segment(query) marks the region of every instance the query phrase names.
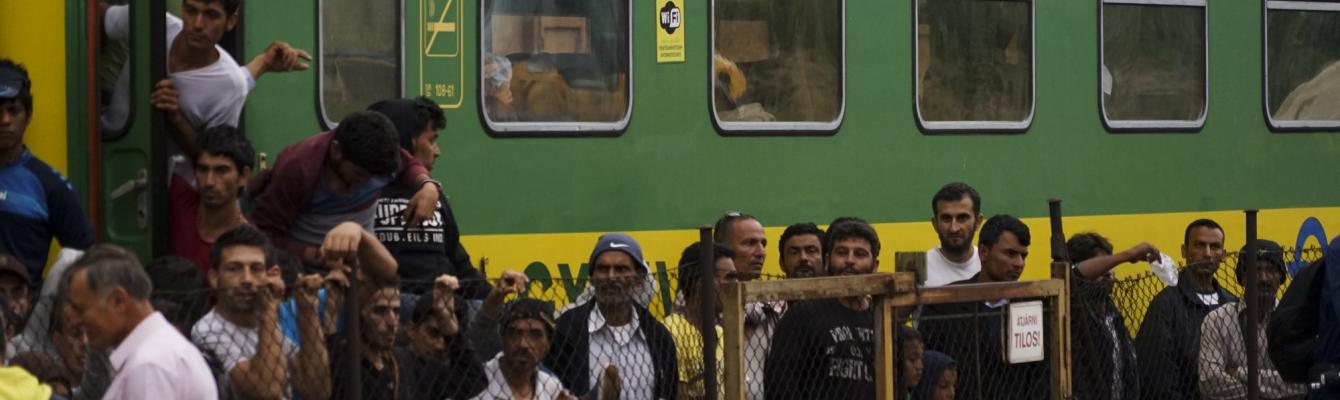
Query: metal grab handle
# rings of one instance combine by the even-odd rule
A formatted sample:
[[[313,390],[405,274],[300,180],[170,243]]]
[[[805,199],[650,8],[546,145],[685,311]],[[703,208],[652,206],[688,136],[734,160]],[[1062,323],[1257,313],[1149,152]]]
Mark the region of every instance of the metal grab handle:
[[[122,184],[110,193],[110,197],[114,200],[124,196],[131,192],[145,188],[148,186],[148,178],[146,169],[141,169],[137,172],[137,176],[135,179],[127,181]]]

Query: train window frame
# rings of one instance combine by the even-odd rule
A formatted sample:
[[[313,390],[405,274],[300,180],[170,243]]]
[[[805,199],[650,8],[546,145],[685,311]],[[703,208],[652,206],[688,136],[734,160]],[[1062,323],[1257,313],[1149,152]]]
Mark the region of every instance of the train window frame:
[[[315,9],[317,25],[315,64],[316,70],[316,94],[315,103],[317,111],[318,121],[324,130],[333,130],[338,126],[338,122],[330,119],[325,102],[325,72],[325,46],[327,42],[324,33],[325,24],[323,11],[328,0],[317,0]],[[396,87],[397,98],[403,98],[406,92],[405,87],[405,21],[404,0],[396,0],[397,7],[396,46],[397,50]]]
[[[1136,132],[1197,132],[1203,128],[1207,120],[1210,107],[1210,96],[1209,15],[1208,0],[1099,0],[1098,27],[1098,80],[1099,116],[1105,128],[1111,133]],[[1106,50],[1105,7],[1111,5],[1202,8],[1203,23],[1202,50],[1204,54],[1204,63],[1202,73],[1203,86],[1201,95],[1203,107],[1197,118],[1190,120],[1163,120],[1141,119],[1121,120],[1112,118],[1107,111],[1107,100],[1103,88],[1104,69],[1106,65]]]
[[[1265,121],[1272,132],[1319,132],[1334,131],[1340,128],[1340,120],[1297,120],[1275,119],[1270,108],[1269,27],[1269,14],[1271,10],[1291,11],[1331,12],[1340,14],[1340,3],[1309,0],[1262,0],[1261,24],[1262,51],[1261,55],[1262,69],[1262,109]]]
[[[1036,116],[1037,104],[1037,85],[1036,72],[1037,68],[1036,27],[1036,0],[992,0],[1002,2],[1026,2],[1029,6],[1029,30],[1030,51],[1028,56],[1030,61],[1029,83],[1030,103],[1024,119],[1017,121],[981,121],[971,120],[949,121],[929,121],[924,118],[921,108],[921,95],[922,87],[917,65],[920,65],[919,17],[920,11],[917,0],[913,0],[910,5],[912,9],[912,66],[911,71],[913,83],[912,103],[915,120],[920,131],[927,135],[961,133],[973,134],[978,133],[1010,133],[1021,134],[1028,131]]]
[[[782,136],[786,137],[805,136],[829,136],[836,135],[844,121],[847,102],[847,0],[840,0],[841,53],[839,73],[840,103],[834,119],[826,122],[788,121],[755,122],[747,121],[723,121],[717,111],[715,91],[715,70],[713,56],[706,57],[708,110],[717,133],[722,136]],[[718,0],[710,0],[708,15],[708,49],[715,55],[717,33],[716,24],[717,20],[716,7]]]
[[[625,109],[623,114],[617,121],[597,122],[539,121],[509,122],[493,121],[485,108],[485,42],[489,37],[489,32],[485,32],[488,8],[485,3],[491,0],[482,0],[477,4],[478,12],[478,28],[476,54],[476,73],[478,108],[479,116],[485,131],[489,136],[497,138],[555,138],[578,137],[620,137],[625,133],[631,122],[636,96],[635,28],[637,18],[635,12],[636,4],[628,3],[626,11],[626,35],[627,69]]]

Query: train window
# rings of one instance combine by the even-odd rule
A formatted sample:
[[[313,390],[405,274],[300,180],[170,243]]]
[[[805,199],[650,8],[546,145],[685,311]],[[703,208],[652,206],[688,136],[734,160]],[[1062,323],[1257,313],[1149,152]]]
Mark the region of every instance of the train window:
[[[1271,128],[1279,130],[1311,130],[1340,128],[1340,86],[1340,34],[1340,3],[1308,1],[1272,1],[1266,1],[1265,30],[1266,65],[1265,94],[1266,115]]]
[[[625,128],[631,115],[630,2],[622,0],[484,0],[481,8],[483,27],[480,61],[482,114],[489,131],[494,134],[589,134],[600,135],[617,134]]]
[[[1108,128],[1114,130],[1197,129],[1203,126],[1207,110],[1207,71],[1206,0],[1104,0],[1101,10],[1101,63],[1099,68],[1101,95],[1101,113]]]
[[[840,126],[845,104],[845,1],[823,0],[797,0],[781,2],[760,0],[713,0],[712,27],[713,55],[711,73],[712,90],[711,99],[715,122],[722,133],[832,133]]]
[[[400,97],[403,91],[401,46],[402,18],[399,7],[386,7],[383,3],[358,0],[319,0],[318,45],[320,49],[319,60],[319,110],[327,127],[332,127],[350,113],[361,110],[373,102],[387,98]]]
[[[1032,119],[1034,107],[1033,24],[1033,2],[1029,0],[917,0],[915,9],[916,109],[919,125],[926,131],[1021,131],[1027,129]]]

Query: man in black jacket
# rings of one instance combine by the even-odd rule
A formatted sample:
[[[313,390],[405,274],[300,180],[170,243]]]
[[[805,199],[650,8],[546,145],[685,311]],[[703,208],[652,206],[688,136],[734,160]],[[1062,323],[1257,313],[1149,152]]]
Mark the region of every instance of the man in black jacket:
[[[433,280],[442,274],[448,274],[457,278],[462,286],[459,295],[469,300],[483,300],[492,288],[484,277],[471,263],[469,254],[460,242],[460,232],[454,214],[446,197],[440,197],[433,215],[418,228],[408,228],[403,214],[416,190],[388,186],[377,201],[374,233],[397,260],[402,291],[422,295],[432,288]],[[437,144],[438,132],[446,127],[446,118],[436,103],[424,97],[412,99],[389,99],[372,104],[368,109],[382,113],[391,120],[399,135],[401,147],[410,152],[431,172],[440,152]]]
[[[1134,344],[1126,325],[1124,316],[1113,301],[1112,292],[1114,281],[1110,275],[1112,270],[1121,263],[1159,260],[1159,250],[1148,243],[1141,243],[1125,251],[1114,253],[1112,245],[1106,238],[1096,233],[1086,232],[1072,236],[1066,243],[1068,254],[1074,266],[1071,281],[1071,306],[1072,365],[1085,367],[1072,369],[1074,398],[1099,400],[1136,398],[1139,394],[1139,379]]]
[[[600,375],[591,371],[605,371],[607,366],[616,366],[621,380],[621,399],[652,399],[677,400],[677,366],[674,343],[668,330],[632,298],[633,289],[645,279],[648,272],[639,244],[626,234],[609,233],[600,237],[590,257],[591,282],[595,289],[595,300],[569,310],[559,317],[550,350],[544,364],[557,375],[565,387],[578,397],[584,396],[599,384]]]
[[[1182,252],[1187,264],[1180,274],[1177,286],[1165,288],[1151,301],[1135,341],[1141,379],[1141,398],[1150,400],[1173,399],[1199,399],[1197,361],[1203,318],[1222,304],[1238,301],[1236,297],[1224,290],[1214,277],[1224,257],[1224,231],[1215,221],[1199,218],[1186,228]]]

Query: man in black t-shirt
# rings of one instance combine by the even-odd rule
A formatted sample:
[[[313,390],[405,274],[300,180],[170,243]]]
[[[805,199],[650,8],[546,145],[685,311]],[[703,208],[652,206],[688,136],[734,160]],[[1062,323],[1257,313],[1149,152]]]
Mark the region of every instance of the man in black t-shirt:
[[[483,300],[492,288],[471,263],[469,255],[460,242],[460,232],[446,196],[441,197],[432,216],[418,228],[408,228],[403,214],[416,190],[387,186],[377,201],[374,233],[399,263],[400,286],[405,291],[422,295],[432,288],[432,281],[443,273],[457,277],[461,285],[460,296],[470,300]],[[384,114],[391,120],[399,134],[401,147],[407,150],[431,171],[440,153],[437,143],[438,131],[446,127],[446,119],[439,106],[430,99],[420,97],[413,99],[389,99],[372,104],[368,109]]]
[[[874,340],[874,317],[869,296],[860,296],[851,298],[828,299],[793,302],[778,324],[764,372],[764,391],[766,399],[867,399],[875,397]],[[871,274],[878,267],[879,240],[874,230],[864,221],[849,220],[832,225],[826,235],[824,249],[829,276]]]

